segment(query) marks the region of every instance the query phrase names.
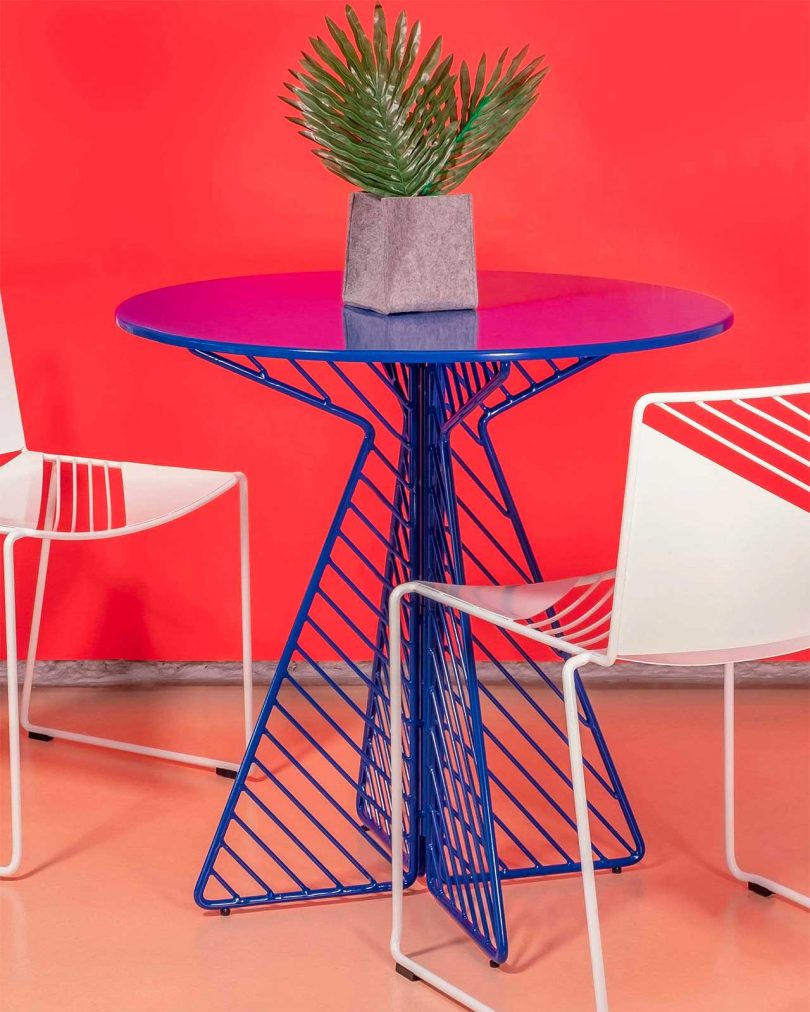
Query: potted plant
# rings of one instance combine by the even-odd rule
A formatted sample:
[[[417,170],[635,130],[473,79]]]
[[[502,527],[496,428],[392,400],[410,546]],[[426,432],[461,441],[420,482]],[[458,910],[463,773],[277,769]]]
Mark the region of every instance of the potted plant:
[[[477,292],[470,195],[452,193],[478,164],[490,156],[532,106],[548,68],[541,57],[526,61],[528,46],[509,61],[505,49],[489,75],[484,54],[473,77],[465,61],[455,74],[452,55],[442,58],[442,38],[437,38],[419,61],[421,26],[417,20],[409,30],[405,12],[400,13],[389,36],[383,7],[375,6],[372,33],[369,37],[351,6],[346,7],[349,35],[328,17],[326,22],[333,47],[319,37],[310,38],[312,53],[303,52],[300,70],[292,70],[284,100],[297,111],[289,118],[315,146],[314,152],[329,169],[361,189],[351,194],[343,297],[345,303],[383,313],[476,308]]]

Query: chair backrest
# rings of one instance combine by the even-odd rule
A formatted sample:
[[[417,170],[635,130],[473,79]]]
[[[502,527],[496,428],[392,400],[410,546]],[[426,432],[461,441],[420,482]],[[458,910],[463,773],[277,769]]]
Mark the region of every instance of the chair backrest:
[[[810,646],[810,384],[761,389],[643,396],[634,412],[608,655],[695,664],[773,656]]]
[[[0,299],[0,454],[7,454],[24,448],[25,442],[14,375],[1,296]]]

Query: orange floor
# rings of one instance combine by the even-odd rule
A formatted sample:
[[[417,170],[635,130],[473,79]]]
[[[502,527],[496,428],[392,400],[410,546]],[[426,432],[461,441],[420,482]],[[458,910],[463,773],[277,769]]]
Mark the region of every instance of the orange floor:
[[[383,898],[251,911],[224,918],[198,910],[190,897],[197,871],[228,789],[228,782],[200,770],[58,742],[24,742],[25,855],[21,878],[0,883],[0,1008],[5,1012],[253,1012],[306,1010],[426,1012],[457,1007],[422,984],[396,977],[387,952],[389,901]],[[721,695],[716,689],[596,689],[592,695],[646,838],[648,855],[642,865],[620,876],[602,875],[597,882],[612,1011],[805,1012],[810,1008],[810,914],[781,900],[759,898],[726,876],[722,857]],[[589,1010],[592,998],[580,883],[570,878],[511,884],[505,889],[511,948],[509,964],[495,971],[427,895],[416,893],[406,899],[406,949],[503,1012]],[[745,689],[738,694],[739,861],[810,892],[810,692],[804,689]],[[232,752],[238,748],[238,733],[216,729],[223,715],[238,717],[236,689],[177,688],[158,690],[51,689],[37,696],[37,717],[100,733],[136,733],[150,743],[203,749],[205,740]],[[7,825],[6,741],[3,726],[0,800],[4,833]]]

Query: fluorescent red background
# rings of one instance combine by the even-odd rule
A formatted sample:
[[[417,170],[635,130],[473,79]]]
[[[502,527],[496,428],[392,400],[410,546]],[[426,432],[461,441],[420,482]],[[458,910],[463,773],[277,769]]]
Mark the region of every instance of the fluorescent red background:
[[[348,467],[350,449],[327,419],[186,355],[121,333],[112,322],[116,303],[139,290],[203,277],[341,266],[348,186],[326,172],[288,122],[275,95],[309,35],[321,32],[324,14],[342,19],[341,4],[316,2],[7,2],[2,3],[2,284],[28,440],[31,448],[247,471],[252,487],[256,656],[277,658]],[[810,172],[808,142],[810,7],[804,2],[408,2],[408,10],[460,57],[530,44],[553,64],[538,104],[491,161],[471,175],[480,266],[609,275],[703,289],[733,304],[738,324],[728,334],[694,346],[611,359],[511,415],[499,431],[508,470],[548,577],[613,563],[631,406],[641,392],[796,381],[808,374]],[[42,641],[44,657],[221,658],[236,656],[238,641],[235,503],[227,500],[167,529],[104,544],[55,547]],[[20,578],[24,627],[34,572]],[[542,465],[549,445],[554,465]],[[357,2],[368,19],[372,4]]]

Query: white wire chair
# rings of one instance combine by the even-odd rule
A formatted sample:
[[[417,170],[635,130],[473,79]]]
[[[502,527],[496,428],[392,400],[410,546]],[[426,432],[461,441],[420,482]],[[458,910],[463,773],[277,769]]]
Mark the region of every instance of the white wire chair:
[[[619,659],[670,665],[724,665],[724,790],[726,863],[732,875],[763,896],[773,893],[810,908],[810,897],[765,876],[740,869],[735,853],[734,806],[734,662],[787,655],[810,645],[810,383],[772,388],[644,396],[634,410],[617,570],[584,577],[515,587],[447,585],[413,582],[398,586],[389,599],[393,892],[391,952],[399,965],[476,1012],[491,1012],[486,1005],[402,953],[403,920],[403,849],[402,714],[400,609],[403,596],[415,594],[569,654],[561,671],[594,992],[598,1012],[608,1008],[574,675],[589,661],[606,668]]]
[[[0,877],[12,876],[18,869],[22,858],[22,811],[20,757],[20,725],[34,738],[42,740],[61,739],[214,769],[223,776],[234,776],[239,763],[33,724],[29,713],[50,546],[52,541],[85,541],[123,536],[166,524],[202,507],[238,485],[239,501],[244,717],[246,741],[252,730],[252,682],[247,483],[243,474],[157,466],[34,452],[26,448],[2,305],[0,301],[0,455],[15,454],[0,466],[0,535],[4,536],[3,554],[10,770],[11,849],[10,861],[0,867]],[[21,705],[19,700],[14,550],[18,541],[29,538],[41,541],[41,547]]]

